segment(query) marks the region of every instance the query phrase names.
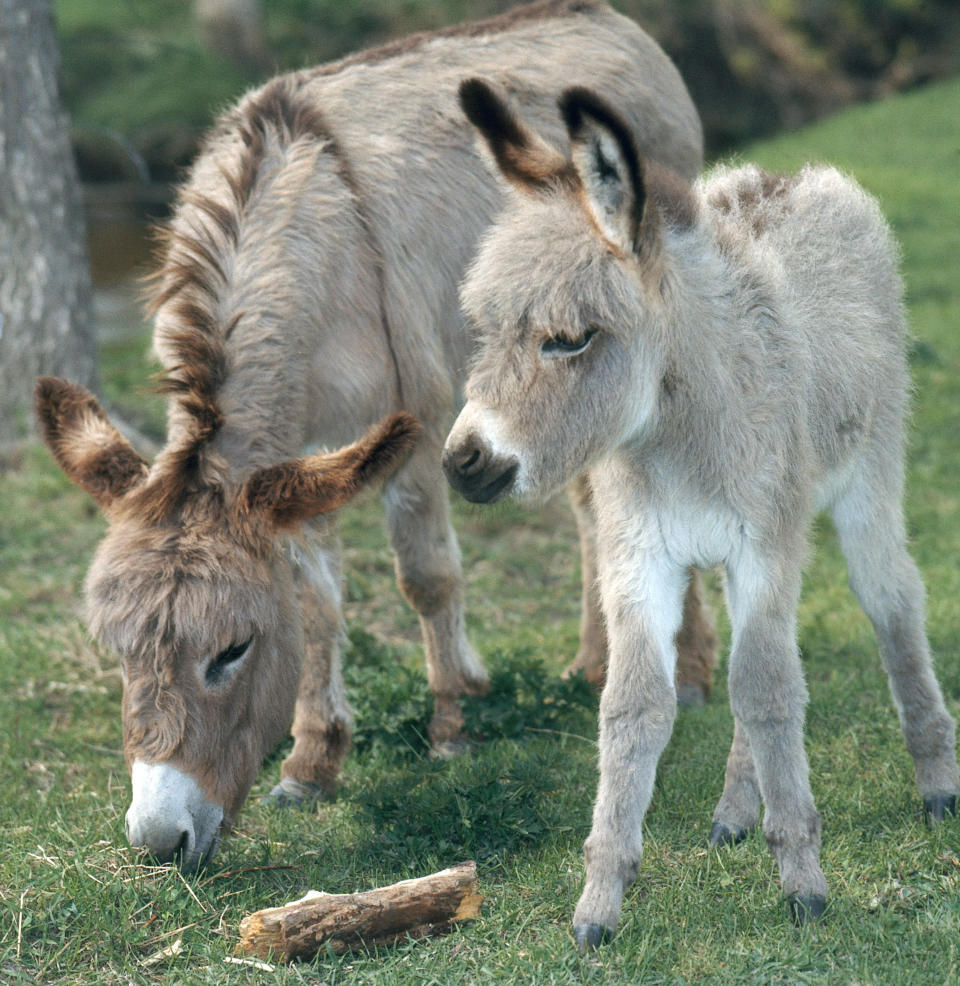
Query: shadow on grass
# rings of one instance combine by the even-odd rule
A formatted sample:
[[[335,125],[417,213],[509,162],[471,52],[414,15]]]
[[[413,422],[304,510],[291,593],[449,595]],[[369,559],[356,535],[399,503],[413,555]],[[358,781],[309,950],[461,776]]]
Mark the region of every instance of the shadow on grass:
[[[351,653],[346,674],[349,697],[357,715],[353,755],[363,766],[349,796],[368,835],[367,844],[355,848],[376,853],[385,864],[391,859],[406,863],[417,857],[472,858],[488,866],[523,848],[540,845],[558,834],[586,824],[585,802],[592,791],[597,696],[583,677],[561,680],[528,651],[494,655],[489,662],[491,685],[487,695],[464,701],[465,732],[478,745],[470,752],[449,762],[430,759],[427,732],[433,702],[422,675],[405,667],[391,648],[360,629],[351,631]],[[584,759],[591,764],[589,775],[583,771]]]

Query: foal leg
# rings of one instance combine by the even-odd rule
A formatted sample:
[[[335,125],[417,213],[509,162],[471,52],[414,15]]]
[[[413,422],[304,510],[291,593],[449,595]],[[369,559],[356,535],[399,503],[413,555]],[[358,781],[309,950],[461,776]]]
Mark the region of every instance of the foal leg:
[[[578,527],[581,555],[582,582],[580,644],[576,657],[563,673],[566,678],[582,670],[588,682],[600,688],[604,684],[608,654],[607,636],[598,587],[597,562],[597,530],[588,476],[582,474],[568,486],[568,493]],[[717,641],[712,621],[702,601],[702,588],[699,574],[692,569],[684,603],[683,622],[676,638],[677,657],[677,701],[682,706],[703,706],[712,691],[712,676],[716,663]]]
[[[945,813],[956,814],[956,799],[960,784],[955,749],[955,724],[947,710],[934,673],[925,629],[924,590],[920,575],[906,548],[906,538],[898,483],[893,483],[895,496],[886,496],[881,484],[872,484],[860,477],[833,509],[833,518],[849,568],[851,586],[875,630],[907,747],[914,761],[916,780],[930,824],[943,820]]]
[[[796,640],[795,615],[799,595],[801,546],[794,554],[762,561],[745,546],[739,563],[728,570],[728,591],[733,633],[729,681],[731,708],[743,729],[756,770],[756,778],[765,807],[763,832],[778,865],[781,883],[795,923],[820,916],[826,905],[827,884],[819,863],[820,821],[811,791],[803,740],[804,713],[807,697]]]
[[[297,584],[304,637],[304,657],[291,732],[294,738],[294,748],[282,764],[281,781],[270,793],[269,800],[282,804],[307,805],[318,799],[332,799],[335,794],[338,776],[349,749],[353,720],[342,680],[340,648],[341,619],[340,548],[331,519],[326,519],[320,547],[303,556],[298,567]]]
[[[680,624],[686,572],[656,550],[640,518],[632,516],[633,502],[621,502],[615,482],[605,497],[600,546],[600,583],[610,642],[610,660],[600,704],[599,737],[599,780],[591,830],[584,846],[586,880],[574,917],[574,938],[581,951],[595,948],[614,934],[619,918],[624,892],[635,879],[642,854],[642,823],[651,799],[657,763],[671,733],[676,712],[674,639]]]
[[[468,642],[465,629],[464,586],[458,545],[450,521],[446,484],[439,466],[442,441],[424,434],[410,459],[390,482],[384,494],[390,539],[396,555],[396,571],[399,588],[419,617],[424,644],[429,685],[434,697],[435,709],[428,733],[436,753],[449,756],[460,746],[463,720],[459,699],[464,694],[483,694],[490,682],[481,661]]]

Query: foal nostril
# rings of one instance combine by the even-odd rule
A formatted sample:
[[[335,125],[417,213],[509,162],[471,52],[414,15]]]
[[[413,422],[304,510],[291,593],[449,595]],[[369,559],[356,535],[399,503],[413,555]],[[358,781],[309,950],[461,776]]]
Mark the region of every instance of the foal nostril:
[[[453,481],[457,479],[468,479],[480,472],[486,467],[490,457],[488,450],[481,442],[471,437],[457,449],[445,449],[442,458],[442,466],[447,476]]]

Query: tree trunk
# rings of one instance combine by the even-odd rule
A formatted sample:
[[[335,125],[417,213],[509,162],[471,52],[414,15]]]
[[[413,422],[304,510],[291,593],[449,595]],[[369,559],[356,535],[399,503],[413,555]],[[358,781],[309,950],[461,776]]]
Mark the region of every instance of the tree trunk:
[[[64,375],[91,388],[97,381],[97,356],[92,317],[92,291],[86,254],[80,189],[70,143],[68,122],[60,103],[57,82],[59,63],[50,0],[0,0],[0,449],[10,447],[25,435],[32,421],[32,388],[37,374]]]

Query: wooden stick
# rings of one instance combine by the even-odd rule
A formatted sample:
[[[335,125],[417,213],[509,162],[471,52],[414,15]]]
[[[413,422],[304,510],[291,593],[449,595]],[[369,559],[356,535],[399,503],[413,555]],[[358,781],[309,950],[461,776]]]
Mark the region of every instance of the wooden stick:
[[[454,924],[477,918],[483,897],[477,892],[476,864],[470,860],[431,875],[356,894],[332,894],[312,892],[300,900],[284,906],[266,909],[248,915],[240,924],[241,939],[236,948],[238,954],[283,961],[312,958],[327,943],[336,954],[366,946],[390,944],[408,937],[417,938],[449,932]]]

